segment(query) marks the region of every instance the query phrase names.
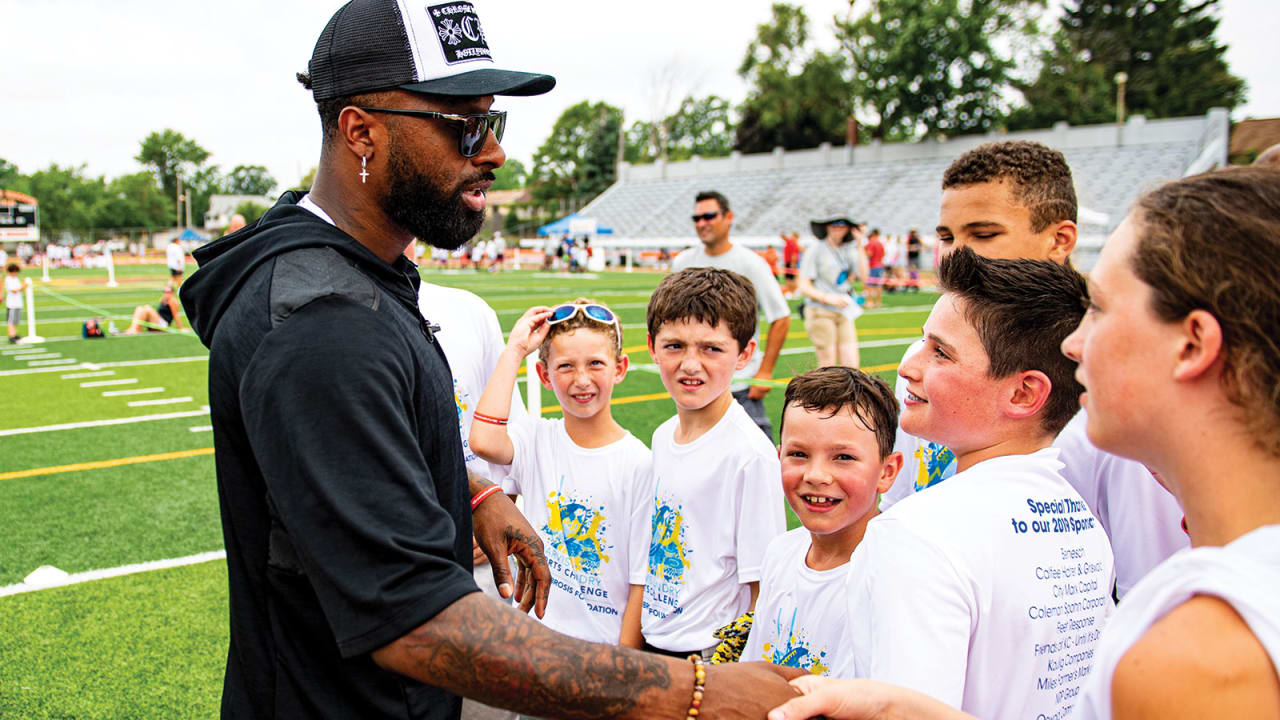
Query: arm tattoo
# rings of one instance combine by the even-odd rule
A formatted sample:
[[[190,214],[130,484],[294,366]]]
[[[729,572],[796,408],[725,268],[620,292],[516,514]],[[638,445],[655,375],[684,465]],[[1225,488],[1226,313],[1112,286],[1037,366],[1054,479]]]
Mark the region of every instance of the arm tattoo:
[[[680,661],[622,648],[584,642],[561,635],[522,614],[475,592],[457,601],[419,628],[397,641],[400,651],[396,669],[422,681],[486,703],[525,713],[586,720],[639,717],[636,711],[648,708],[645,717],[658,717],[655,708],[670,704],[670,713],[682,715],[687,702],[684,692],[663,694],[673,686],[673,665]]]

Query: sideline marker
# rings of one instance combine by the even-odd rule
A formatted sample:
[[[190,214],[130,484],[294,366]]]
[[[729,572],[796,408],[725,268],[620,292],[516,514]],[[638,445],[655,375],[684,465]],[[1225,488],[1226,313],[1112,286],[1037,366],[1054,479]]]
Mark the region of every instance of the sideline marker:
[[[27,278],[25,282],[25,297],[27,308],[27,335],[21,338],[19,342],[25,344],[32,344],[43,343],[45,339],[38,335],[36,322],[34,300],[34,295],[30,278]],[[47,268],[47,258],[46,260],[44,280],[48,281]]]

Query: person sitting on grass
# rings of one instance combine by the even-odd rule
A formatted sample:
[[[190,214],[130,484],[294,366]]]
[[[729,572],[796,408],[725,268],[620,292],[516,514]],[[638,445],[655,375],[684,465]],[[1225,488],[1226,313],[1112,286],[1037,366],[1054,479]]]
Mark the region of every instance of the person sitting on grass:
[[[651,454],[647,447],[613,419],[610,403],[614,389],[625,378],[629,359],[622,353],[621,330],[616,314],[604,306],[584,298],[552,308],[532,307],[518,320],[477,405],[469,437],[469,446],[480,459],[511,467],[501,484],[505,492],[524,495],[524,512],[543,542],[553,580],[543,622],[554,630],[588,641],[639,648],[641,604],[647,564],[651,486]],[[518,370],[525,357],[536,349],[540,355],[535,369],[543,385],[554,392],[564,412],[563,419],[538,418],[507,424]]]
[[[126,329],[125,334],[139,334],[144,328],[149,331],[162,331],[171,327],[178,330],[183,329],[180,317],[180,307],[177,299],[174,294],[173,284],[167,284],[163,292],[161,301],[156,306],[144,305],[138,306],[134,309],[130,326]]]
[[[846,567],[868,524],[877,514],[878,495],[890,487],[903,464],[902,455],[893,451],[899,404],[885,381],[850,368],[826,367],[803,373],[788,383],[780,424],[781,483],[787,502],[804,525],[774,539],[766,549],[755,616],[741,660],[761,660],[807,670],[814,675],[852,677],[853,652],[843,641],[847,631]]]

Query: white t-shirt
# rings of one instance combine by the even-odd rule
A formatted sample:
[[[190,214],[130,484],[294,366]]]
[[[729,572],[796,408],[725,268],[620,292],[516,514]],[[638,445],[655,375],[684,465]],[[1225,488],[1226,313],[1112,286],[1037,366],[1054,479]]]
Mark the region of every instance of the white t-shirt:
[[[649,540],[649,504],[652,493],[652,453],[630,433],[603,448],[580,448],[568,435],[562,419],[539,419],[508,428],[515,453],[503,490],[524,496],[524,514],[541,537],[552,576],[552,587],[543,622],[552,629],[586,641],[617,645],[630,588],[645,583]]]
[[[1112,707],[1111,686],[1116,666],[1125,653],[1159,620],[1197,594],[1212,596],[1227,602],[1242,618],[1270,656],[1273,666],[1280,669],[1280,524],[1261,527],[1222,547],[1204,547],[1185,550],[1168,559],[1140,581],[1126,601],[1121,604],[1107,626],[1093,660],[1094,666],[1081,693],[1073,719],[1110,720]]]
[[[436,336],[447,359],[453,376],[453,388],[465,461],[468,470],[495,483],[500,482],[506,476],[506,466],[493,464],[479,458],[469,447],[469,435],[476,406],[505,346],[504,340],[496,314],[481,298],[468,291],[424,282],[419,286],[419,311],[428,321],[439,325],[441,329]],[[526,422],[528,418],[518,389],[513,387],[508,429]]]
[[[1086,674],[1102,627],[1113,608],[1110,592],[1114,576],[1109,540],[1081,498],[1061,476],[1057,449],[1048,448],[1032,454],[998,457],[980,463],[928,491],[911,497],[870,522],[864,538],[853,554],[848,573],[850,632],[856,676],[913,688],[985,720],[1063,718]]]
[[[754,252],[742,246],[732,245],[727,252],[714,256],[708,254],[702,245],[684,250],[676,255],[672,264],[672,271],[676,272],[693,267],[711,267],[733,271],[746,277],[754,286],[758,309],[769,324],[789,315],[790,311],[776,279],[770,271],[766,262]],[[754,338],[757,342],[756,350],[748,364],[734,375],[735,380],[731,387],[732,392],[750,387],[746,381],[756,375],[763,360],[764,348],[757,328]]]
[[[805,558],[812,542],[811,534],[802,526],[773,539],[765,554],[760,590],[753,623],[741,661],[766,661],[774,664],[807,669],[811,674],[838,677],[853,677],[853,653],[844,640],[848,635],[847,580],[848,569],[844,565],[828,570],[818,571],[807,566]]]
[[[5,299],[6,309],[22,309],[24,306],[23,291],[24,287],[20,278],[10,275],[6,273],[4,282],[6,301]]]
[[[185,252],[180,243],[172,242],[167,245],[166,250],[167,265],[170,270],[182,272],[185,268]]]
[[[1171,494],[1165,491],[1142,464],[1101,451],[1089,441],[1086,433],[1087,415],[1081,410],[1055,439],[1054,446],[1061,450],[1062,474],[1084,499],[1110,538],[1115,555],[1117,596],[1122,599],[1145,574],[1174,553],[1189,546],[1189,541],[1181,526],[1182,512]],[[897,502],[955,475],[955,455],[944,445],[913,437],[898,427],[894,450],[903,453],[904,466],[893,486],[881,499],[881,509],[886,510]],[[894,392],[902,405],[908,383],[900,375]],[[924,346],[923,339],[909,346],[902,361]]]
[[[812,303],[814,307],[842,314],[851,319],[855,319],[861,315],[863,311],[857,303],[852,301],[853,282],[856,278],[862,259],[862,254],[855,242],[849,242],[835,248],[823,241],[811,246],[802,256],[799,269],[800,276],[809,279],[817,290],[822,293],[849,296],[851,301],[848,305],[840,307],[807,299],[806,303]]]
[[[784,501],[780,481],[780,465],[775,448],[736,401],[714,427],[689,444],[676,444],[674,436],[679,416],[671,418],[656,429],[652,438],[654,487],[651,530],[642,629],[646,641],[659,648],[680,652],[702,650],[717,644],[713,633],[747,611],[751,603],[748,583],[760,580],[764,553],[771,539],[785,532]]]

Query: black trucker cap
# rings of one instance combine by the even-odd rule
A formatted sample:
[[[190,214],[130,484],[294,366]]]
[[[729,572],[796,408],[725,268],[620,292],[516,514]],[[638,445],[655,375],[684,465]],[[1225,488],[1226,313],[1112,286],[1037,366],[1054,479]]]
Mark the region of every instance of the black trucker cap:
[[[416,3],[405,0],[351,0],[334,14],[317,40],[309,66],[313,96],[317,102],[379,90],[400,89],[422,93],[456,96],[513,95],[525,96],[543,94],[554,88],[556,80],[548,75],[497,69],[494,64],[486,38],[473,4],[465,1],[436,4]]]

